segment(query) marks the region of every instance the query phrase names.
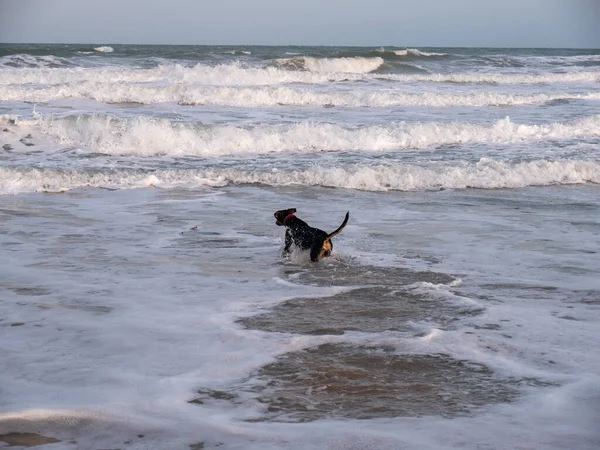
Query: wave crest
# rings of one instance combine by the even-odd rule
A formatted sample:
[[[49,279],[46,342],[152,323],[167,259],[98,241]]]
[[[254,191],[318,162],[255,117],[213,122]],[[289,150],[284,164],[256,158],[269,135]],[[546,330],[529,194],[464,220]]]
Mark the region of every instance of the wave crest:
[[[327,168],[318,165],[302,171],[283,171],[271,172],[230,169],[190,170],[159,170],[150,172],[142,170],[94,170],[26,169],[0,168],[0,194],[13,194],[23,192],[48,191],[55,192],[86,187],[98,187],[114,189],[127,189],[149,187],[173,188],[178,187],[218,187],[233,184],[262,184],[274,186],[297,185],[330,187],[370,191],[408,191],[477,188],[483,189],[514,188],[560,184],[600,183],[600,164],[590,161],[551,161],[539,160],[514,164],[483,158],[478,163],[461,166],[443,165],[422,166],[399,164],[366,167],[362,164]]]
[[[249,68],[236,63],[209,66],[200,64],[192,67],[186,67],[179,65],[162,65],[149,69],[105,67],[87,69],[67,67],[70,63],[59,58],[40,62],[34,59],[31,66],[17,66],[10,61],[18,55],[0,57],[0,66],[4,66],[0,78],[0,85],[24,85],[31,84],[42,85],[75,84],[84,82],[111,83],[140,83],[197,84],[219,86],[255,86],[293,83],[316,84],[326,84],[339,81],[386,80],[402,83],[424,82],[435,83],[494,84],[584,83],[596,83],[600,81],[600,74],[596,71],[561,73],[550,73],[537,75],[519,74],[390,74],[364,72],[371,70],[377,70],[384,59],[363,58],[367,63],[360,62],[351,69],[358,72],[316,72],[296,67],[291,70],[282,67]],[[293,59],[277,60],[280,66],[282,61],[292,61]],[[344,62],[335,69],[342,70]]]
[[[506,106],[544,103],[575,100],[600,100],[600,93],[575,94],[561,93],[549,94],[517,95],[488,92],[478,92],[467,95],[448,94],[431,92],[421,94],[407,93],[399,89],[375,90],[356,89],[350,90],[331,90],[327,92],[321,92],[311,89],[276,86],[254,87],[226,87],[185,85],[181,84],[165,87],[137,84],[94,82],[81,82],[70,86],[56,85],[32,88],[28,86],[0,86],[0,101],[46,102],[63,99],[84,98],[106,103],[128,103],[153,104],[170,102],[182,105],[210,105],[244,107],[254,107],[290,105],[297,106],[375,107],[412,106],[427,107]]]
[[[230,155],[283,153],[310,153],[327,151],[382,152],[398,151],[405,149],[425,149],[453,145],[487,143],[508,144],[547,140],[561,140],[587,136],[600,136],[600,114],[571,123],[557,123],[545,125],[529,125],[514,123],[507,117],[488,126],[464,123],[410,123],[402,122],[384,126],[373,126],[348,128],[326,123],[303,123],[291,125],[262,125],[245,128],[228,125],[210,126],[175,123],[164,120],[141,118],[133,120],[124,120],[102,115],[86,115],[62,118],[44,117],[30,121],[18,121],[19,125],[28,126],[67,145],[79,147],[83,150],[115,155],[152,156],[192,156],[215,157]]]
[[[15,54],[6,56],[0,57],[0,67],[25,68],[30,68],[34,69],[41,68],[62,68],[74,65],[67,59],[50,55],[44,55],[40,56],[25,54]]]
[[[385,59],[395,60],[404,58],[413,59],[440,58],[450,56],[448,53],[434,52],[427,52],[412,48],[396,49],[391,49],[383,47],[379,47],[379,48],[367,50],[358,50],[344,51],[340,53],[340,56],[347,57],[368,57],[379,56]]]
[[[406,48],[408,49],[394,50],[393,49],[393,53],[398,56],[405,56],[426,57],[434,57],[447,56],[447,53],[425,52],[416,49]]]
[[[114,49],[112,47],[108,46],[102,46],[98,47],[95,47],[94,50],[98,52],[105,53],[110,53],[114,52]]]
[[[299,57],[279,59],[275,61],[275,66],[281,68],[292,70],[305,70],[318,73],[341,73],[364,74],[372,72],[376,70],[384,64],[383,58],[379,57],[357,57],[327,58],[318,58],[304,56]]]

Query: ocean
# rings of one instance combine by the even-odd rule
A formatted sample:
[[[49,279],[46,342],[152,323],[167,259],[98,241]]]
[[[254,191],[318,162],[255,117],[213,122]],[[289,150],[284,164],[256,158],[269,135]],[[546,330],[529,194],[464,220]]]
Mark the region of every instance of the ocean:
[[[1,45],[0,59],[0,446],[26,442],[54,449],[366,449],[593,450],[600,446],[600,50],[373,47],[57,45]],[[274,211],[291,208],[311,226],[332,232],[350,211],[348,226],[335,238],[332,256],[314,264],[302,250],[282,256],[284,229],[275,225]]]

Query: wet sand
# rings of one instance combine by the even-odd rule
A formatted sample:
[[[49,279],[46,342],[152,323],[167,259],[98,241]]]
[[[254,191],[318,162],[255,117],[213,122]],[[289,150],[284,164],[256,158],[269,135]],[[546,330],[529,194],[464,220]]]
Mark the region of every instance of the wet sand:
[[[393,347],[351,345],[343,343],[328,343],[279,356],[276,361],[257,370],[245,383],[230,391],[200,390],[191,403],[239,403],[249,398],[264,405],[264,413],[251,421],[279,421],[302,422],[328,418],[368,419],[403,416],[416,417],[431,415],[451,417],[473,414],[476,409],[492,404],[515,401],[524,385],[543,385],[536,379],[501,377],[484,365],[454,358],[446,354],[403,354]],[[266,312],[238,320],[246,328],[270,332],[312,335],[340,335],[350,332],[371,333],[394,332],[413,338],[421,335],[421,327],[414,324],[430,323],[440,328],[451,329],[463,319],[482,312],[476,305],[470,308],[412,289],[415,285],[447,286],[455,280],[451,275],[429,271],[415,271],[405,268],[365,266],[337,261],[333,264],[323,264],[309,268],[289,267],[284,271],[289,281],[313,286],[344,287],[349,289],[329,297],[293,298],[269,308]],[[499,324],[488,324],[495,329],[501,328]]]
[[[61,442],[61,441],[52,437],[43,436],[38,434],[32,433],[10,433],[6,434],[0,435],[0,441],[5,443],[10,446],[31,447]]]

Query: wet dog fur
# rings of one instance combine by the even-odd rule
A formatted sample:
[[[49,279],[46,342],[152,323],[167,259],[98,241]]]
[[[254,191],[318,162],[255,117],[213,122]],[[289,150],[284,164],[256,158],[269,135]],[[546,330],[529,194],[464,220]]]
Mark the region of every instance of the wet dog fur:
[[[295,216],[296,208],[281,210],[274,213],[277,226],[286,226],[284,255],[290,254],[292,243],[303,250],[310,250],[310,257],[312,262],[317,262],[323,258],[330,256],[333,249],[333,244],[331,239],[342,231],[346,225],[349,219],[349,212],[347,212],[344,220],[340,227],[331,233],[310,226],[305,222]]]

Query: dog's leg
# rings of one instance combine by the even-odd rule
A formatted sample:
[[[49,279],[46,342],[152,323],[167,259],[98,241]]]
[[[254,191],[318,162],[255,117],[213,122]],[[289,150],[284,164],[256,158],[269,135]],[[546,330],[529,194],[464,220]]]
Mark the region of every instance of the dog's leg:
[[[310,251],[310,257],[312,262],[317,262],[325,256],[325,251],[324,246],[326,239],[324,238],[317,238],[313,243],[313,244]]]
[[[284,255],[288,255],[291,251],[291,246],[293,242],[291,233],[289,229],[286,229],[285,236],[285,244],[283,252]]]

